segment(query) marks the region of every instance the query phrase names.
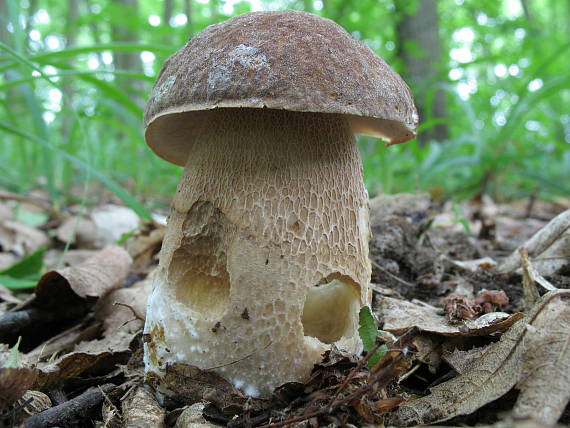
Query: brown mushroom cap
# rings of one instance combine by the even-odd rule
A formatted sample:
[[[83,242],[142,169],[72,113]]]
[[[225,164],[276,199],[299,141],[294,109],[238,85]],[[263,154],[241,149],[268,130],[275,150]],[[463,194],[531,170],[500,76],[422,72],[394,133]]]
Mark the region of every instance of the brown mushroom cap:
[[[217,108],[266,108],[307,112],[334,113],[347,115],[354,133],[384,138],[393,144],[407,141],[415,137],[418,118],[410,90],[402,78],[364,44],[354,39],[341,27],[332,21],[309,13],[288,10],[273,12],[257,12],[240,15],[220,24],[209,26],[168,59],[155,85],[145,110],[144,120],[146,141],[157,154],[168,161],[181,166],[185,164],[189,148],[202,126],[207,126],[210,110]]]

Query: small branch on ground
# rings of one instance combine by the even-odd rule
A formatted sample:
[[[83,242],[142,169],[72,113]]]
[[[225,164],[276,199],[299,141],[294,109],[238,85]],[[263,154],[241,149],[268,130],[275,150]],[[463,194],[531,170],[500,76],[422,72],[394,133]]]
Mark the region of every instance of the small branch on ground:
[[[43,428],[55,426],[76,426],[79,422],[84,421],[97,411],[103,401],[105,395],[112,391],[116,386],[112,384],[105,384],[100,387],[89,389],[80,395],[64,403],[46,410],[25,420],[24,425],[25,428]]]
[[[47,202],[38,198],[27,195],[23,195],[7,191],[0,190],[0,199],[9,200],[13,200],[29,204],[38,207],[58,220],[62,220],[66,218],[64,214],[57,210],[51,205]]]
[[[0,337],[3,337],[7,335],[14,335],[19,333],[23,329],[35,323],[44,323],[53,321],[56,317],[53,313],[33,308],[19,311],[6,313],[0,317]]]
[[[412,340],[420,331],[416,328],[412,328],[398,339],[387,352],[385,356],[372,368],[370,376],[367,383],[359,387],[352,393],[341,399],[337,399],[337,393],[329,405],[321,406],[316,402],[322,399],[322,390],[313,392],[312,395],[316,398],[307,404],[306,409],[312,409],[300,415],[288,418],[284,420],[260,426],[259,428],[273,428],[285,426],[329,414],[342,406],[350,404],[354,400],[363,396],[368,392],[376,388],[382,388],[387,386],[401,375],[403,371],[402,363],[408,358],[411,351]],[[361,368],[381,345],[381,343],[377,343],[365,356],[356,366]],[[263,423],[269,419],[269,414],[264,414],[254,418],[249,419],[250,426],[254,426],[259,423]],[[357,368],[347,375],[348,382],[346,380],[339,386],[339,390],[346,388],[350,378],[354,378]],[[236,421],[227,425],[233,428],[245,426],[244,421]]]

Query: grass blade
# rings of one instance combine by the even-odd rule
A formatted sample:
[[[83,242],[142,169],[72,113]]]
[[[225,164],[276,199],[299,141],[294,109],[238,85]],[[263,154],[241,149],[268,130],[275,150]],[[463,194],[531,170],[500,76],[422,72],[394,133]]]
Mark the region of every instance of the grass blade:
[[[40,145],[56,153],[76,166],[83,169],[107,187],[128,206],[136,212],[142,219],[150,220],[151,216],[148,210],[132,196],[129,192],[124,189],[116,182],[100,172],[84,161],[60,149],[49,142],[34,135],[13,127],[10,124],[0,121],[0,129],[13,134]]]

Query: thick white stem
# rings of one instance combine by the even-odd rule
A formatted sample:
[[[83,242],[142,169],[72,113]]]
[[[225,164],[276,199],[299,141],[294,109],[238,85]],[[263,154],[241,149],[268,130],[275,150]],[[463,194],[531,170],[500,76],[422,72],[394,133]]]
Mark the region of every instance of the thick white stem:
[[[216,370],[252,395],[266,395],[283,382],[303,380],[331,342],[356,353],[361,346],[357,331],[359,307],[369,303],[370,264],[368,258],[368,198],[363,184],[360,158],[347,120],[343,116],[260,109],[219,109],[204,126],[200,137],[190,150],[188,162],[175,197],[147,315],[146,331],[151,337],[145,348],[146,370],[160,377],[168,363],[179,362]]]

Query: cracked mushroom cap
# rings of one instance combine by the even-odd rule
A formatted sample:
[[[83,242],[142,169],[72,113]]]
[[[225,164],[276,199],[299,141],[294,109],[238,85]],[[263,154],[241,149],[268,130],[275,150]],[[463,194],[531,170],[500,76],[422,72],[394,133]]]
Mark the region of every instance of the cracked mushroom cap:
[[[210,26],[191,40],[181,49],[169,58],[156,82],[145,110],[144,120],[146,141],[155,153],[169,162],[182,166],[186,163],[189,148],[215,108],[266,108],[304,112],[333,113],[347,115],[353,133],[383,138],[393,145],[415,138],[418,117],[410,90],[402,78],[364,44],[352,38],[343,28],[332,21],[309,13],[287,10],[274,12],[257,12],[240,15],[222,23]]]

